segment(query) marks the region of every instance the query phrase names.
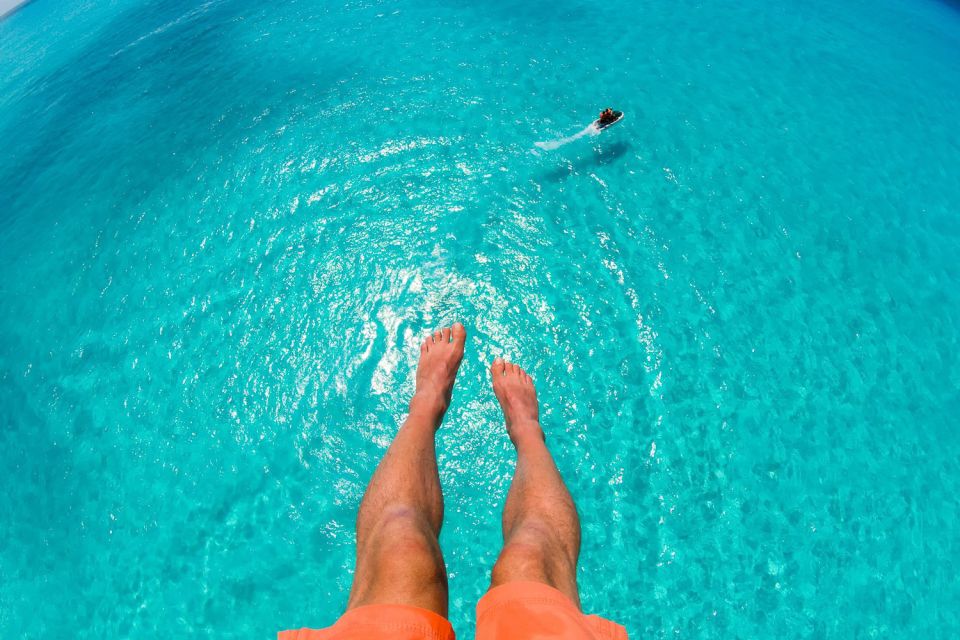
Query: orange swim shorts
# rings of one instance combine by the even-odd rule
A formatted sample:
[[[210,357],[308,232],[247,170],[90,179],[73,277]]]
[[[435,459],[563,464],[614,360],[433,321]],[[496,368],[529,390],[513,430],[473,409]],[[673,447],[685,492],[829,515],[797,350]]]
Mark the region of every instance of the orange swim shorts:
[[[593,615],[584,615],[570,599],[558,590],[540,583],[530,582],[511,582],[492,589],[478,602],[476,640],[519,640],[535,638],[541,640],[627,640],[627,633],[623,626]],[[277,640],[455,640],[455,634],[449,621],[434,612],[410,606],[396,605],[368,605],[349,610],[332,626],[321,630],[303,629],[280,632]]]

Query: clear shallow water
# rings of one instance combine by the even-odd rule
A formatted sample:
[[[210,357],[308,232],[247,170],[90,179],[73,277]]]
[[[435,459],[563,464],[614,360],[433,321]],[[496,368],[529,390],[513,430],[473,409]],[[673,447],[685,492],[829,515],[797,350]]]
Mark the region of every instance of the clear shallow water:
[[[366,481],[401,419],[411,390],[418,337],[441,323],[463,319],[472,337],[439,449],[448,512],[442,540],[450,574],[452,619],[461,637],[472,638],[473,611],[499,547],[499,513],[511,472],[511,456],[484,368],[496,353],[524,362],[538,381],[551,443],[583,514],[584,540],[580,579],[584,608],[618,619],[637,637],[954,637],[958,630],[960,443],[957,436],[960,204],[960,13],[951,5],[917,0],[843,3],[621,3],[610,18],[586,3],[351,3],[341,7],[303,2],[38,2],[0,22],[0,472],[0,626],[4,637],[269,637],[279,628],[330,624],[344,606],[353,560],[353,517]],[[533,144],[573,135],[607,104],[627,112],[623,124],[546,153]]]

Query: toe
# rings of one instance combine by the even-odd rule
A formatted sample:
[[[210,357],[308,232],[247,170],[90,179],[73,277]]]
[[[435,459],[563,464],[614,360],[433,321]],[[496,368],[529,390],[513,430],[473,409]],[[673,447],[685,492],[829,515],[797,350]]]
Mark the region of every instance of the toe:
[[[421,344],[420,347],[421,353],[426,353],[429,349],[432,344],[432,335],[426,338]]]
[[[441,343],[442,341],[442,332],[441,330],[437,330],[433,335],[433,342],[437,344]]]
[[[442,329],[442,336],[441,341],[445,344],[450,342],[451,330],[448,326]]]
[[[453,324],[451,331],[454,344],[462,345],[465,343],[466,333],[464,325],[458,322]]]
[[[495,358],[491,367],[491,375],[495,378],[504,374],[506,362],[502,358],[498,357]]]

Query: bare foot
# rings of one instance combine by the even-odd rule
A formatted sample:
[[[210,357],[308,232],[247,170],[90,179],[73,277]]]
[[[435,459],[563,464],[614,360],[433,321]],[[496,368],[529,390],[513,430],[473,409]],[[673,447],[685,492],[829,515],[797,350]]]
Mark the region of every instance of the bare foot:
[[[466,334],[464,326],[455,322],[451,327],[444,328],[427,337],[421,345],[416,377],[416,390],[410,405],[412,411],[423,410],[441,417],[450,404],[453,385],[464,353]]]
[[[491,368],[492,381],[494,392],[500,404],[505,417],[507,431],[515,447],[522,440],[532,437],[539,438],[542,443],[544,436],[538,420],[538,403],[535,388],[531,377],[518,365],[507,362],[500,358],[496,358]]]

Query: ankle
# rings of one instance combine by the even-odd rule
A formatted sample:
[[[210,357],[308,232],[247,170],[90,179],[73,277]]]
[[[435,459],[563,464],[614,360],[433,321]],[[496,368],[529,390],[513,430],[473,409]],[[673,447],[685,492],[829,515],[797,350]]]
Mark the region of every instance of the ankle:
[[[508,426],[508,434],[516,449],[525,448],[531,446],[540,447],[544,446],[545,440],[545,435],[538,421],[532,420],[513,423]]]
[[[439,421],[445,413],[448,407],[448,400],[442,395],[438,393],[429,391],[416,391],[409,404],[409,411],[410,415],[421,415],[429,417]]]

